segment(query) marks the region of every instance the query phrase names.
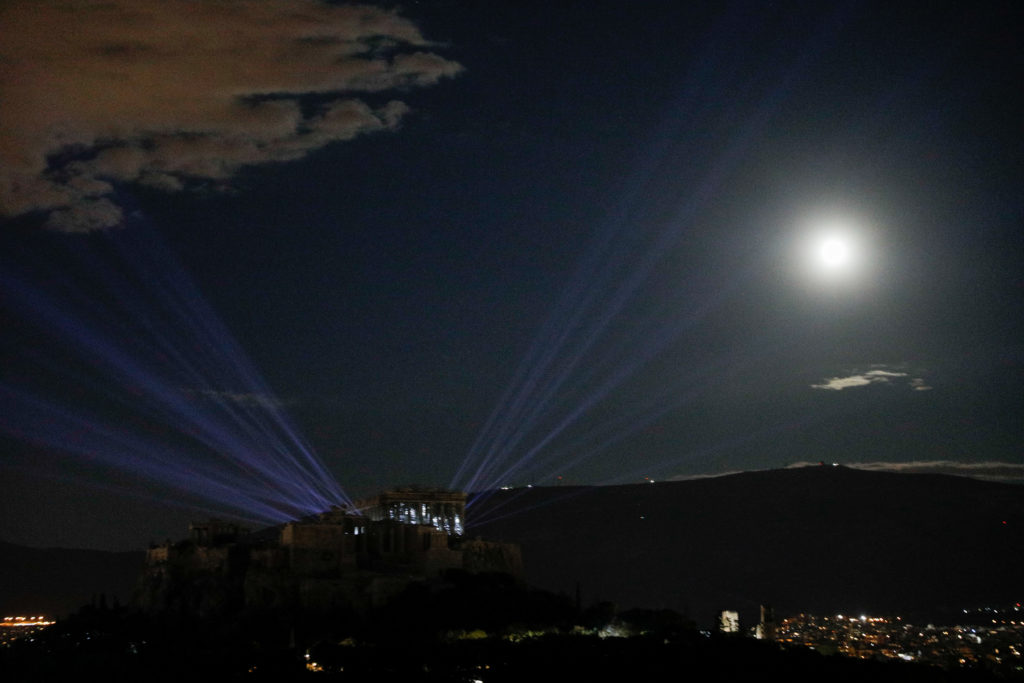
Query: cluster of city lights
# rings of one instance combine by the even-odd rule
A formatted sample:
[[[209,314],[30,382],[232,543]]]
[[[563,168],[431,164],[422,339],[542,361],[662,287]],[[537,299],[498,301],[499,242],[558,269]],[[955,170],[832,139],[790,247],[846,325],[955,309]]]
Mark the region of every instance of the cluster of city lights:
[[[42,615],[37,616],[10,616],[4,617],[0,623],[0,627],[16,628],[48,626],[57,622]]]
[[[921,626],[908,623],[901,617],[846,616],[842,614],[820,617],[808,613],[781,620],[775,634],[775,640],[784,646],[797,645],[818,649],[827,645],[848,656],[863,658],[886,657],[948,666],[952,663],[963,665],[976,665],[982,662],[997,666],[1008,665],[1022,671],[1021,638],[1024,634],[1024,622],[1011,620],[1001,621],[993,620],[991,627],[975,620],[968,624],[940,626],[931,625]],[[981,614],[985,610],[973,610]]]

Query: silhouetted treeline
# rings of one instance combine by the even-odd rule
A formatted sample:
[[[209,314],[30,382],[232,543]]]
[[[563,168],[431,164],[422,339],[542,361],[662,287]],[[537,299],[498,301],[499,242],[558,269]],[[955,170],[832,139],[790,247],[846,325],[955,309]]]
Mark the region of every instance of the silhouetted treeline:
[[[0,668],[5,682],[100,677],[117,680],[250,679],[292,680],[316,675],[315,680],[464,682],[468,680],[501,683],[541,678],[598,681],[656,681],[686,678],[744,681],[783,676],[788,680],[939,682],[1002,680],[990,672],[975,670],[945,670],[899,662],[872,662],[822,655],[806,649],[783,650],[774,644],[740,637],[710,636],[672,610],[631,610],[620,613],[608,602],[581,609],[571,598],[533,589],[506,576],[449,572],[444,578],[412,585],[386,606],[369,614],[342,612],[312,614],[286,611],[239,613],[229,618],[208,619],[146,615],[99,599],[34,639],[0,650]]]

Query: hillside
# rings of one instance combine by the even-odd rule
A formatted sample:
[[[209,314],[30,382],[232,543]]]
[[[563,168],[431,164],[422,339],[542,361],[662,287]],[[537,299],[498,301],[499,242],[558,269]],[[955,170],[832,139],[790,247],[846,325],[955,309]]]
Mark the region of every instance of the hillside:
[[[603,487],[569,487],[504,490],[469,508],[469,535],[520,543],[528,582],[538,587],[574,596],[578,585],[584,605],[608,600],[622,607],[670,607],[706,625],[716,609],[739,609],[746,624],[755,617],[759,602],[771,603],[780,615],[801,612],[895,613],[933,617],[980,604],[1021,600],[1020,568],[1024,555],[1024,488],[949,476],[876,473],[837,467],[752,472],[701,480]],[[144,553],[30,548],[0,542],[0,613],[66,614],[102,594],[127,602],[140,572]]]
[[[542,588],[574,594],[578,582],[584,604],[605,599],[621,606],[672,607],[705,624],[716,609],[735,608],[749,624],[761,602],[771,603],[779,614],[801,612],[900,613],[932,616],[972,605],[1021,599],[1020,568],[1024,553],[1024,488],[949,476],[878,473],[829,466],[744,473],[712,479],[605,487],[533,488],[501,491],[468,511],[470,534],[521,543],[528,580]]]
[[[0,615],[45,614],[49,616],[64,616],[102,596],[111,604],[116,600],[126,603],[140,574],[145,552],[111,552],[92,550],[60,549],[38,549],[0,542]]]

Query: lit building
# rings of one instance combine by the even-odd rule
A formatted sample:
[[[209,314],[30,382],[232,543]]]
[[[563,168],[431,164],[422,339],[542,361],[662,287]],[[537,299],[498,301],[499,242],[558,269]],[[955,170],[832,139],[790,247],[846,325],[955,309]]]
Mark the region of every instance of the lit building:
[[[718,631],[722,633],[739,633],[739,619],[738,612],[733,610],[724,610],[719,613],[717,621]]]
[[[431,526],[451,536],[462,536],[464,531],[465,508],[467,496],[464,492],[427,488],[409,487],[383,492],[370,498],[356,501],[355,506],[365,518],[371,521],[383,521],[387,520],[410,524]]]
[[[760,605],[760,619],[755,631],[755,637],[760,640],[775,640],[777,628],[773,609],[768,605]]]

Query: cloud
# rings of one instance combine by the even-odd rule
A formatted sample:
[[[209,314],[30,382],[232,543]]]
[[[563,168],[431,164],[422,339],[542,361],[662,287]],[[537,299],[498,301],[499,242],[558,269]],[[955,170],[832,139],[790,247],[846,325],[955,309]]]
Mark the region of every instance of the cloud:
[[[371,105],[366,95],[430,85],[457,74],[463,67],[434,53],[415,25],[393,12],[369,6],[336,5],[316,0],[226,0],[218,2],[187,0],[7,0],[0,9],[0,215],[13,216],[44,211],[50,228],[65,231],[88,231],[116,226],[124,216],[112,195],[115,183],[137,183],[174,192],[200,181],[226,182],[242,166],[294,160],[331,143],[397,127],[409,108],[397,99]]]
[[[875,384],[890,383],[894,380],[909,377],[909,373],[901,371],[887,370],[880,366],[874,366],[874,369],[861,372],[855,371],[851,374],[844,376],[828,378],[819,384],[812,384],[810,388],[836,391],[856,387],[860,387]],[[926,385],[924,378],[910,378],[909,385],[914,391],[927,391],[933,387]]]
[[[730,476],[743,473],[746,471],[744,470],[729,470],[715,473],[691,474],[682,474],[671,476],[666,479],[669,481],[693,481]]]
[[[842,463],[845,467],[870,471],[879,471],[899,473],[926,473],[962,476],[997,482],[1024,484],[1024,464],[1004,462],[984,462],[968,463],[945,460],[928,461],[884,462]],[[788,467],[819,466],[819,463],[802,462],[793,464]]]
[[[923,378],[913,378],[910,382],[911,388],[915,391],[928,391],[932,389],[932,387],[926,384]]]

